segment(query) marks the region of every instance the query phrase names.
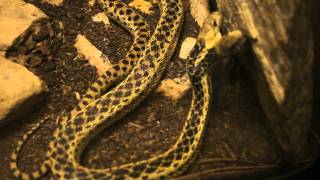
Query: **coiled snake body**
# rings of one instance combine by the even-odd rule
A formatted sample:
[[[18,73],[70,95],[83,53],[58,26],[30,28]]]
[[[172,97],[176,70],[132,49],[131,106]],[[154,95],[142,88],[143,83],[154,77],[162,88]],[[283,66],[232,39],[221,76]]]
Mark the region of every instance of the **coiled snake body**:
[[[16,177],[27,179],[39,178],[50,169],[54,176],[60,179],[128,179],[132,178],[147,179],[155,179],[178,175],[185,169],[197,151],[202,138],[210,102],[210,90],[209,79],[207,71],[211,63],[211,58],[215,59],[237,43],[241,37],[241,33],[235,33],[228,38],[222,38],[219,31],[220,19],[219,14],[213,14],[200,34],[196,46],[188,59],[187,68],[193,87],[192,103],[183,129],[175,144],[167,151],[150,159],[122,165],[117,167],[102,169],[91,169],[80,165],[79,160],[82,151],[88,142],[100,132],[135,108],[154,88],[158,83],[175,48],[183,20],[183,5],[182,0],[161,0],[161,15],[157,26],[149,41],[149,29],[144,20],[124,4],[115,0],[101,0],[100,3],[107,13],[135,35],[135,40],[127,56],[132,60],[125,59],[121,61],[119,65],[115,65],[113,70],[108,72],[103,76],[89,89],[75,109],[60,118],[47,152],[46,159],[39,170],[30,174],[25,173],[19,170],[16,163],[18,154],[26,139],[38,128],[39,124],[26,133],[11,156],[12,161],[10,166]],[[119,77],[126,78],[112,90],[100,96],[110,84],[114,83]],[[126,69],[120,71],[123,67],[129,67]],[[207,39],[208,35],[213,38]]]

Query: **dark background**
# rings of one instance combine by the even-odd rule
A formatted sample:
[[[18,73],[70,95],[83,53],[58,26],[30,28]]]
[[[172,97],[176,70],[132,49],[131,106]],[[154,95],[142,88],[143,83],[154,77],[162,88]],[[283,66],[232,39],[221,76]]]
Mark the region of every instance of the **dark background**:
[[[320,87],[320,25],[319,21],[320,17],[320,2],[316,0],[314,0],[315,5],[314,8],[312,15],[313,23],[314,41],[315,43],[314,48],[315,52],[314,61],[314,67],[313,71],[314,75],[314,108],[313,110],[314,114],[313,119],[313,127],[314,127],[318,128],[316,129],[318,137],[319,139],[320,129],[320,111],[319,113],[320,107],[320,93],[319,95]],[[319,179],[320,179],[320,161],[319,158],[317,162],[310,170],[313,175]]]
[[[314,86],[314,92],[313,90],[314,95],[313,122],[313,126],[317,132],[318,136],[320,133],[320,123],[319,118],[320,120],[320,114],[319,110],[320,106],[320,93],[319,95],[320,87],[320,37],[320,9],[320,2],[316,0],[313,0],[314,4],[313,12],[311,14],[312,22],[313,26],[314,42],[314,64],[313,68]]]
[[[313,121],[312,123],[313,133],[315,133],[318,138],[318,143],[320,143],[319,141],[320,133],[320,93],[319,95],[320,89],[320,22],[320,1],[316,0],[313,0],[313,9],[311,13],[310,14],[312,22],[314,39],[314,56],[313,77],[314,86],[313,91],[314,96],[313,109]],[[318,158],[318,161],[309,168],[295,177],[298,179],[320,179],[320,161]]]

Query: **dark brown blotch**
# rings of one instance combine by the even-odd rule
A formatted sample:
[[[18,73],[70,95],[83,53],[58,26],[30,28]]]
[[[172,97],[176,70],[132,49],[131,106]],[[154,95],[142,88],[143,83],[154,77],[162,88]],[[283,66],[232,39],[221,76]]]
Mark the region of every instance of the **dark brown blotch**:
[[[136,171],[142,171],[147,167],[143,164],[139,164],[141,165],[137,165],[133,167],[133,170]]]
[[[117,5],[116,3],[116,8],[121,8],[125,5],[119,3]]]
[[[114,100],[112,103],[112,105],[117,105],[121,102],[118,100]]]
[[[133,84],[129,82],[127,83],[126,83],[124,87],[127,89],[131,89],[133,86]]]
[[[87,116],[91,116],[96,114],[98,110],[96,106],[91,106],[93,107],[89,107],[86,112],[86,114]]]
[[[120,69],[119,65],[116,65],[112,67],[117,71],[121,70]]]
[[[127,9],[126,12],[127,15],[130,15],[133,11],[131,9]]]
[[[119,169],[115,171],[112,173],[118,176],[125,175],[123,174],[127,174],[130,172],[126,169]]]
[[[100,103],[104,106],[108,106],[110,104],[111,100],[108,98],[107,98]]]
[[[123,93],[122,91],[118,91],[116,92],[115,93],[115,97],[119,98],[122,97]]]

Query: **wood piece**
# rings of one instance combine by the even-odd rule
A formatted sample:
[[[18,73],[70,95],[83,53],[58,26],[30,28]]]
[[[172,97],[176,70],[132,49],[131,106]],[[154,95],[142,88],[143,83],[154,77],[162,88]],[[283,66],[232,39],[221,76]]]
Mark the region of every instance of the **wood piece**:
[[[312,78],[313,48],[311,28],[307,16],[311,6],[310,1],[298,0],[268,1],[262,0],[217,0],[217,6],[224,19],[223,24],[227,31],[238,29],[242,30],[247,36],[252,37],[256,41],[251,41],[252,55],[247,59],[241,59],[241,61],[249,71],[255,82],[258,96],[262,107],[268,119],[277,140],[284,153],[287,160],[298,160],[302,158],[310,129],[311,120],[312,96]]]

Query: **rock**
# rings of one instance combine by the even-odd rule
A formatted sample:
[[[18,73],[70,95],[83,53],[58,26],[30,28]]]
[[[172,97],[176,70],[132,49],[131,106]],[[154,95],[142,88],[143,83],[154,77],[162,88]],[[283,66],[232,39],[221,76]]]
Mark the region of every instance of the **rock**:
[[[187,74],[183,75],[185,76],[175,78],[173,79],[165,79],[161,81],[157,89],[156,88],[156,92],[159,92],[166,96],[175,101],[178,100],[184,96],[188,89],[189,90],[191,88],[191,84],[189,78]]]
[[[42,63],[42,59],[40,57],[36,56],[34,57],[33,57],[28,61],[28,65],[29,63],[31,67],[37,67]]]
[[[96,0],[88,0],[88,4],[91,9],[94,5]]]
[[[90,43],[88,39],[81,35],[78,35],[77,38],[77,42],[76,40],[75,46],[77,50],[79,55],[82,56],[88,60],[91,65],[97,68],[97,70],[98,74],[102,74],[107,70],[113,67],[112,66],[112,65],[106,56],[102,54],[102,52],[98,50],[95,46]]]
[[[38,52],[42,54],[43,55],[48,55],[46,56],[50,55],[50,54],[47,43],[44,43],[42,42],[37,45],[38,47],[31,52],[33,53],[37,53]]]
[[[30,111],[36,109],[36,107],[44,98],[47,91],[48,91],[46,86],[39,78],[29,71],[24,67],[9,60],[1,56],[0,57],[0,127],[2,127],[10,121],[18,118],[26,116]]]
[[[64,37],[61,33],[61,29],[60,22],[51,20],[46,18],[42,18],[34,21],[32,23],[22,34],[18,36],[6,51],[5,57],[13,61],[29,68],[38,66],[44,62],[51,61],[56,53],[57,49],[61,46]],[[46,71],[50,71],[55,68],[48,67]]]
[[[179,52],[179,57],[182,59],[187,59],[187,58],[189,55],[191,51],[196,43],[197,39],[192,37],[186,37],[182,44],[181,45],[180,54]]]
[[[55,34],[53,29],[51,25],[52,24],[47,23],[49,24],[46,24],[47,29],[50,37],[53,37]],[[59,23],[59,22],[58,21],[58,23]],[[59,25],[60,27],[60,24]]]
[[[152,7],[153,7],[152,3],[149,2],[145,0],[134,0],[130,2],[129,5],[130,6],[131,6],[137,9],[146,14],[151,14],[155,12],[153,10],[152,12]]]
[[[47,16],[40,10],[34,6],[21,0],[13,0],[9,1],[0,1],[0,30],[1,34],[0,39],[0,53],[3,52],[0,55],[4,55],[5,50],[7,50],[13,43],[16,38],[26,30],[27,30],[34,20],[41,18],[46,18]]]
[[[44,71],[48,72],[52,71],[56,68],[55,63],[51,62],[47,62],[43,68]]]
[[[33,40],[32,36],[28,36],[30,37],[26,40],[25,45],[26,49],[29,51],[33,50],[36,46],[36,42],[34,41]]]
[[[18,53],[19,55],[23,54],[27,54],[28,51],[26,47],[24,46],[22,46],[18,48]],[[6,54],[9,56],[13,56],[15,55],[10,55]]]
[[[63,2],[65,0],[43,0],[43,2],[45,2],[54,6],[60,6]]]
[[[92,17],[93,22],[102,22],[105,26],[105,28],[109,27],[110,24],[109,19],[106,15],[106,14],[102,12],[103,13],[99,13],[93,16]]]
[[[210,14],[209,9],[208,0],[191,0],[189,1],[190,5],[190,10],[191,14],[194,18],[197,23],[200,27],[202,26],[204,21],[209,14]]]
[[[40,28],[42,27],[38,26],[35,28],[35,32],[33,36],[32,37],[34,41],[38,42],[42,41],[49,36],[49,29],[45,28]]]
[[[217,6],[223,17],[223,28],[228,31],[239,29],[248,37],[253,39],[250,44],[252,49],[252,54],[248,53],[248,57],[240,57],[240,61],[249,72],[255,83],[258,97],[261,105],[269,121],[268,122],[275,135],[278,142],[283,151],[283,155],[288,161],[301,160],[305,155],[307,140],[309,136],[311,121],[312,96],[313,43],[310,23],[308,18],[312,3],[301,0],[294,1],[286,0],[282,1],[246,0],[241,1],[225,0],[217,0]]]

